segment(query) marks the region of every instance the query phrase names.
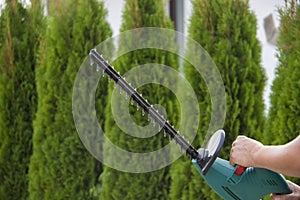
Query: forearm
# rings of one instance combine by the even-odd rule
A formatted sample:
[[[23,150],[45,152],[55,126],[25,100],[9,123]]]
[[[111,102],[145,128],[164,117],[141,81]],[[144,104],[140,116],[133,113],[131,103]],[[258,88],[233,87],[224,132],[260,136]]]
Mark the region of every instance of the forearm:
[[[275,146],[264,146],[258,150],[255,154],[254,159],[254,163],[255,167],[267,168],[268,169],[284,174],[289,176],[300,177],[300,158],[299,160],[300,152],[300,136],[293,141],[285,145]]]

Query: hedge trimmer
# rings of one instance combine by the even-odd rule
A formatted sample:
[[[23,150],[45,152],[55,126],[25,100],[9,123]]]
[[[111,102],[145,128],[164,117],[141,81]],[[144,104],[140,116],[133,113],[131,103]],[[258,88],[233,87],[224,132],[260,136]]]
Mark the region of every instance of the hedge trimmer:
[[[284,194],[292,193],[284,177],[280,174],[263,168],[255,168],[251,167],[247,168],[238,165],[234,166],[231,166],[228,161],[217,157],[225,139],[225,133],[223,130],[219,130],[212,135],[204,148],[197,150],[179,134],[169,122],[142,97],[116,70],[94,49],[92,49],[89,54],[92,63],[95,63],[97,67],[97,71],[101,70],[104,76],[106,73],[122,90],[126,92],[126,96],[130,97],[137,105],[163,129],[165,133],[169,135],[170,139],[175,141],[186,153],[190,158],[193,164],[200,174],[213,190],[226,200],[258,200],[271,193]]]

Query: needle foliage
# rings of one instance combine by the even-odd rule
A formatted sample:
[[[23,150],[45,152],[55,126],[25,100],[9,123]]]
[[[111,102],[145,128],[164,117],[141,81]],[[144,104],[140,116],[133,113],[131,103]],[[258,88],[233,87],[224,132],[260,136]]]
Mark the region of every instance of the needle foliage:
[[[97,177],[101,171],[97,161],[90,155],[81,142],[76,131],[73,119],[72,110],[72,98],[73,86],[77,72],[83,61],[88,54],[89,50],[105,39],[111,36],[111,30],[105,18],[106,14],[104,7],[104,3],[93,0],[85,1],[87,0],[65,1],[51,1],[50,8],[50,14],[47,18],[47,27],[41,48],[39,54],[39,65],[36,70],[36,78],[38,98],[38,104],[36,118],[34,122],[33,149],[33,154],[31,158],[29,175],[30,181],[29,187],[30,199],[94,199],[93,189],[97,181]],[[105,101],[104,96],[101,100]],[[108,90],[104,87],[104,91]]]
[[[264,71],[261,65],[261,48],[258,40],[256,36],[256,20],[255,16],[249,9],[248,1],[236,0],[193,0],[193,12],[190,20],[189,37],[195,40],[207,51],[218,68],[223,79],[226,95],[226,118],[224,126],[219,128],[224,129],[226,134],[225,143],[219,156],[224,159],[228,159],[232,143],[237,136],[241,134],[260,139],[263,137],[262,130],[264,123],[264,114],[263,91],[266,79]],[[172,166],[172,182],[170,194],[171,199],[217,199],[219,198],[206,184],[188,160],[184,159],[179,161]],[[198,97],[200,112],[200,122],[197,137],[193,142],[196,147],[203,145],[203,140],[208,128],[210,121],[211,105],[211,100],[204,81],[195,69],[190,64],[186,63],[184,67],[185,76],[191,83]],[[187,54],[193,54],[188,49]]]
[[[1,11],[0,22],[0,117],[0,180],[0,199],[27,199],[28,195],[28,173],[30,157],[32,153],[32,143],[33,127],[32,123],[37,109],[37,96],[35,78],[37,51],[40,41],[41,34],[39,32],[43,23],[42,8],[33,0],[30,8],[26,7],[17,0],[7,0],[5,8]]]

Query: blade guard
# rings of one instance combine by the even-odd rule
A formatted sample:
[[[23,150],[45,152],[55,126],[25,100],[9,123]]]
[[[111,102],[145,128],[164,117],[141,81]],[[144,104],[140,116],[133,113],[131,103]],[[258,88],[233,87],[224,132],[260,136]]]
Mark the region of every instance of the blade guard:
[[[223,145],[225,138],[225,133],[223,130],[219,130],[213,134],[209,140],[205,148],[200,148],[198,151],[199,157],[197,160],[198,165],[200,166],[203,174],[205,175],[212,165],[216,159]]]
[[[226,200],[258,200],[271,193],[284,194],[288,194],[292,192],[288,186],[286,180],[281,174],[262,168],[245,168],[242,173],[235,173],[239,166],[234,167],[230,165],[229,161],[218,158],[217,156],[223,144],[225,136],[225,132],[223,130],[219,130],[211,137],[205,149],[201,149],[197,152],[202,156],[202,159],[193,159],[192,162],[200,174],[212,189],[219,195]]]

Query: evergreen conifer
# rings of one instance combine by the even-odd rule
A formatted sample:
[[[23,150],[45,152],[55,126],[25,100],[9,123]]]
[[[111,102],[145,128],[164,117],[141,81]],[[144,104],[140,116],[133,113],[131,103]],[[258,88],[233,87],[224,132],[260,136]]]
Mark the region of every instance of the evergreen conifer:
[[[223,79],[226,93],[226,120],[223,128],[226,133],[225,143],[219,156],[224,159],[228,159],[232,143],[237,136],[241,134],[253,137],[257,139],[262,139],[262,130],[264,122],[264,115],[263,92],[266,80],[264,71],[260,64],[260,58],[261,48],[256,37],[256,19],[254,15],[249,9],[248,1],[236,0],[193,0],[193,11],[190,22],[189,33],[189,37],[199,42],[212,58],[219,70]],[[219,198],[208,186],[201,178],[199,174],[188,160],[184,159],[173,164],[171,170],[172,182],[170,194],[171,199],[217,199]],[[210,122],[211,102],[205,83],[195,69],[188,64],[184,64],[184,68],[185,76],[191,83],[198,97],[200,112],[200,120],[198,136],[194,142],[194,146],[201,146]],[[193,53],[188,50],[187,54]]]
[[[29,184],[30,199],[92,199],[94,195],[92,190],[95,186],[97,179],[101,170],[97,161],[90,155],[81,142],[76,131],[73,119],[72,110],[72,98],[73,86],[77,72],[87,54],[88,56],[89,50],[105,39],[111,36],[111,31],[106,19],[106,11],[104,8],[104,3],[93,0],[79,0],[75,1],[60,1],[50,2],[50,11],[51,15],[47,17],[48,27],[46,31],[42,47],[40,49],[40,64],[36,72],[37,85],[37,89],[39,100],[37,114],[34,124],[33,151],[30,166],[30,186]],[[101,100],[105,101],[105,97]]]
[[[286,6],[279,9],[280,17],[281,15],[280,31],[278,43],[278,52],[279,64],[276,69],[276,77],[272,85],[271,104],[267,122],[267,128],[265,132],[265,143],[270,144],[279,145],[287,143],[299,135],[299,126],[300,120],[299,115],[300,105],[298,100],[300,97],[299,87],[300,87],[299,83],[300,69],[299,71],[300,41],[299,37],[300,29],[300,6],[299,1],[291,0],[286,2]],[[300,184],[299,179],[291,179],[297,183]]]
[[[27,199],[28,195],[28,176],[29,162],[32,151],[32,141],[33,127],[32,123],[35,116],[37,99],[35,79],[36,57],[36,53],[40,40],[40,27],[43,22],[42,10],[39,3],[32,2],[31,7],[27,8],[16,0],[6,0],[6,5],[0,17],[1,25],[0,32],[0,135],[1,139],[0,144],[0,175],[1,179],[0,188],[0,199]]]
[[[105,167],[101,177],[102,189],[100,199],[168,199],[168,190],[170,182],[169,177],[169,166],[156,171],[144,173],[127,173],[118,171],[109,167]],[[172,28],[171,21],[165,16],[164,7],[165,9],[164,1],[160,0],[149,1],[145,0],[128,0],[125,5],[125,9],[123,13],[123,23],[121,28],[121,32],[136,28],[151,27]],[[161,148],[168,143],[167,139],[163,138],[163,133],[155,135],[149,138],[136,138],[121,130],[115,122],[114,117],[111,110],[112,106],[108,104],[106,113],[107,117],[105,125],[106,135],[113,144],[127,151],[144,153],[153,151]],[[163,64],[172,67],[176,69],[178,65],[177,60],[173,54],[157,49],[140,49],[126,54],[117,59],[115,67],[123,74],[135,67],[150,63]],[[156,84],[148,84],[137,89],[149,102],[163,106],[168,114],[168,119],[175,124],[177,109],[175,95],[169,90]],[[128,103],[132,120],[133,121],[139,126],[145,126],[150,124],[147,121],[147,116],[142,116],[141,110],[136,111],[136,105],[132,106]],[[145,77],[151,75],[139,73],[133,79],[141,80]],[[114,157],[108,148],[104,148],[104,156],[109,157]],[[119,163],[126,163],[126,159],[121,157]],[[110,86],[109,96],[112,97],[113,88]],[[119,48],[122,48],[122,43],[127,41],[120,41]],[[135,165],[143,165],[143,163],[136,162]],[[127,108],[117,108],[124,110],[129,109]],[[155,41],[144,41],[150,43]],[[123,118],[121,120],[131,120]],[[174,45],[171,41],[170,45]],[[127,162],[135,162],[131,160]]]

